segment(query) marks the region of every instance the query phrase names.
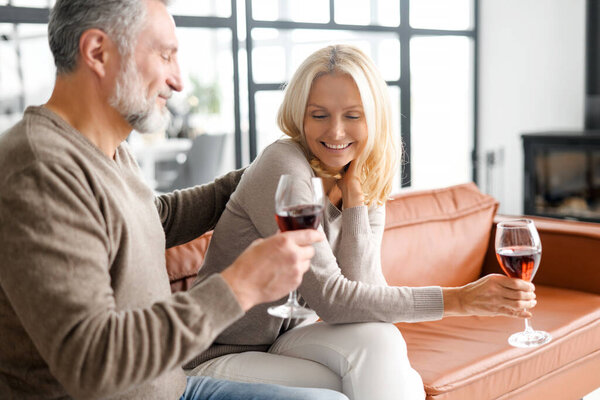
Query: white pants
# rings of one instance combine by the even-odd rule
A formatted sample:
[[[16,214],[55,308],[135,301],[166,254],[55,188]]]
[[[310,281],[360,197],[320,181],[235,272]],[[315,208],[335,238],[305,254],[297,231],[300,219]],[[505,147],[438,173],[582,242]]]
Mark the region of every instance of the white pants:
[[[188,374],[210,376],[215,378],[246,382],[274,383],[289,386],[325,388],[340,391],[353,400],[371,399],[384,400],[402,400],[425,399],[425,394],[421,378],[408,361],[405,341],[396,327],[385,323],[364,323],[333,325],[320,322],[293,329],[278,338],[267,353],[259,352],[249,352],[225,355],[208,361],[195,368]]]

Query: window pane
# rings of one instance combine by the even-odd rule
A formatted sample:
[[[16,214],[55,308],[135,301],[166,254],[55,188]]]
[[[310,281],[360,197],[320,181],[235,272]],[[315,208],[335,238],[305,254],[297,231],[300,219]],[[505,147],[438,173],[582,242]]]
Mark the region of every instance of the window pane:
[[[41,8],[51,8],[54,4],[56,0],[12,0],[11,5],[18,7]],[[8,0],[0,1],[0,5],[8,5]]]
[[[335,0],[335,22],[341,24],[364,25],[398,26],[400,22],[400,11],[399,6],[400,2],[397,0]]]
[[[279,19],[279,0],[252,0],[252,18],[255,20],[260,20],[273,21]]]
[[[253,74],[255,82],[265,83],[270,82],[282,82],[286,79],[285,69],[285,65],[278,65],[281,60],[288,60],[287,54],[290,50],[277,45],[266,45],[254,49],[252,54],[253,58]]]
[[[415,28],[434,29],[465,30],[473,28],[473,0],[411,0],[410,5],[410,25]]]
[[[300,1],[278,0],[252,0],[252,16],[254,20],[264,20],[268,21],[281,20],[285,20],[299,22],[312,22],[323,23],[329,21],[329,0],[304,0]]]
[[[256,115],[257,137],[257,147],[259,153],[267,146],[276,140],[287,136],[280,131],[276,123],[278,109],[283,99],[283,91],[262,91],[257,93],[255,97],[256,103]]]
[[[371,56],[386,80],[397,80],[400,76],[400,45],[397,35],[392,33],[378,33],[320,30],[291,30],[287,31],[281,30],[277,36],[262,40],[256,39],[252,57],[253,61],[253,72],[255,83],[278,83],[289,80],[300,63],[313,52],[325,46],[332,44],[343,43],[356,45]],[[269,34],[266,29],[253,29],[253,38],[265,37]]]
[[[440,187],[472,180],[470,153],[473,147],[472,139],[473,135],[473,44],[471,39],[463,37],[420,37],[411,40],[411,138],[412,186],[420,188],[429,187]]]
[[[7,39],[0,41],[0,99],[0,132],[4,131],[21,118],[24,108],[30,105],[39,105],[47,101],[53,88],[55,69],[52,56],[47,41],[46,25],[28,24],[0,24],[0,35]]]
[[[182,92],[173,95],[173,106],[179,107],[188,120],[188,132],[177,132],[181,136],[187,136],[206,132],[213,133],[234,132],[233,105],[233,69],[231,39],[231,31],[227,29],[178,28],[179,49],[178,56],[184,88]]]
[[[184,1],[180,0],[172,3],[168,8],[169,12],[174,15],[199,16],[206,16],[227,17],[231,17],[231,2],[227,0],[214,0],[192,1]]]

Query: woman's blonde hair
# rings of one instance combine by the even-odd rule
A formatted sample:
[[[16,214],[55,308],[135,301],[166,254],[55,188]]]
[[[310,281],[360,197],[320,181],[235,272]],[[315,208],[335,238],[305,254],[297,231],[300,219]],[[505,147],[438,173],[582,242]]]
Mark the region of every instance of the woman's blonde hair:
[[[317,176],[331,176],[326,173],[320,162],[310,151],[305,138],[303,124],[308,98],[313,82],[318,78],[326,74],[342,73],[351,76],[358,87],[368,128],[368,136],[365,148],[356,160],[358,173],[367,205],[383,204],[391,194],[393,178],[398,164],[397,153],[393,138],[390,102],[387,85],[370,58],[356,47],[349,45],[332,45],[316,51],[301,64],[286,87],[283,101],[278,112],[278,125],[283,132],[302,145],[309,161]]]

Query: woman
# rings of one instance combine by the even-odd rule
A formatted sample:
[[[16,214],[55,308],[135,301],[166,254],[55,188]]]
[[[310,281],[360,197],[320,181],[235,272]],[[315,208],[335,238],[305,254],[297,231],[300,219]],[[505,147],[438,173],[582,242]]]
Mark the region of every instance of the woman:
[[[315,245],[316,253],[298,291],[301,297],[325,322],[355,324],[334,325],[323,323],[296,325],[302,321],[277,319],[267,314],[268,304],[257,306],[217,338],[214,345],[196,360],[194,373],[228,379],[323,387],[340,390],[351,399],[403,399],[424,398],[422,380],[409,364],[403,339],[391,322],[436,320],[445,315],[528,315],[524,308],[534,306],[532,285],[496,275],[460,288],[423,287],[419,288],[388,287],[381,271],[380,248],[385,219],[384,204],[391,191],[397,156],[394,146],[387,87],[371,60],[355,47],[343,45],[322,48],[307,58],[289,82],[278,116],[279,127],[290,138],[277,141],[266,148],[247,170],[216,227],[199,280],[224,269],[254,240],[275,233],[277,229],[274,213],[274,195],[280,174],[293,174],[308,180],[313,176],[322,176],[329,201],[324,211],[322,227],[328,240]]]

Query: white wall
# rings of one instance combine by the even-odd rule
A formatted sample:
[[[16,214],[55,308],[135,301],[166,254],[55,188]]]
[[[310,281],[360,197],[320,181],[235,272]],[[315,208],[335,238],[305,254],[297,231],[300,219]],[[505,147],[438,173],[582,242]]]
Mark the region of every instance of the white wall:
[[[521,214],[523,209],[523,151],[520,135],[527,132],[568,129],[573,130],[582,129],[584,124],[585,66],[585,0],[480,0],[479,73],[479,148],[480,160],[479,187],[501,201],[500,212],[507,214]],[[488,151],[495,152],[496,166],[486,174],[485,158]]]

